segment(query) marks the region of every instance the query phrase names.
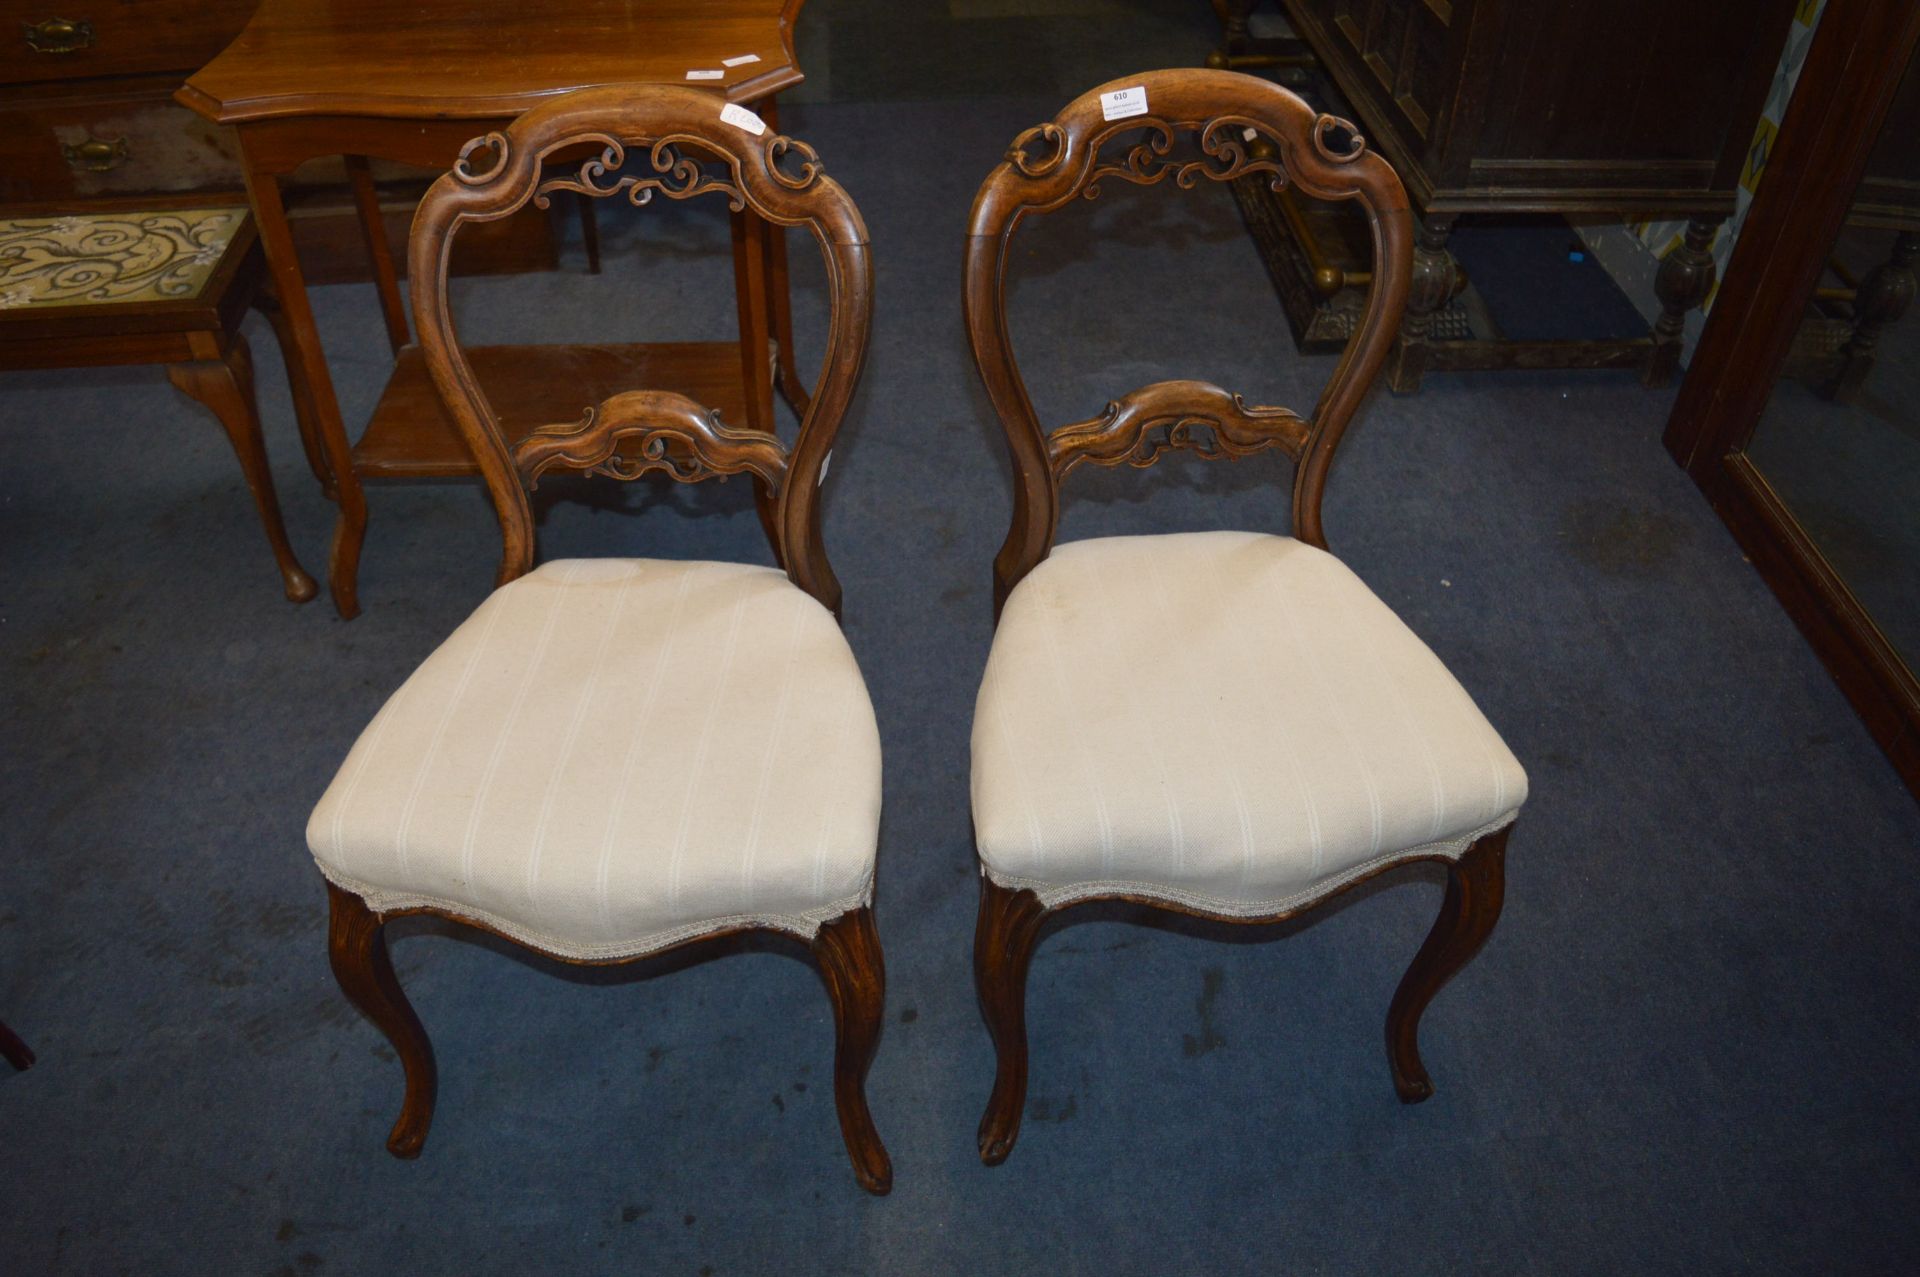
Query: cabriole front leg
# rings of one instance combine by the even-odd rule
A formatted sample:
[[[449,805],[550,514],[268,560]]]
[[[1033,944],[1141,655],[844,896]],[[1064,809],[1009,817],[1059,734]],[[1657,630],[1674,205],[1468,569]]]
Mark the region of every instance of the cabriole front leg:
[[[1403,1102],[1416,1103],[1431,1097],[1434,1089],[1419,1054],[1418,1029],[1421,1016],[1433,997],[1482,947],[1500,916],[1504,894],[1504,855],[1511,825],[1478,839],[1449,866],[1446,892],[1438,918],[1395,992],[1387,1018],[1387,1044],[1395,1088]]]
[[[975,937],[975,971],[979,1000],[996,1049],[997,1063],[993,1089],[978,1130],[978,1147],[982,1162],[991,1167],[1004,1161],[1016,1141],[1027,1092],[1028,1056],[1024,1016],[1027,973],[1041,923],[1047,912],[1035,892],[1001,887],[983,872],[981,902]]]
[[[861,907],[823,924],[813,942],[813,952],[825,981],[834,1012],[836,1032],[834,1087],[839,1123],[856,1178],[864,1189],[879,1196],[890,1192],[892,1175],[890,1159],[872,1119],[863,1087],[877,1047],[884,1013],[885,974],[881,948],[871,908]]]
[[[429,1038],[396,979],[387,949],[381,916],[369,910],[362,898],[329,882],[330,917],[329,940],[330,965],[343,992],[385,1035],[401,1059],[405,1073],[405,1092],[402,1109],[390,1132],[386,1146],[395,1157],[410,1159],[419,1156],[430,1126],[437,1093],[437,1070]]]

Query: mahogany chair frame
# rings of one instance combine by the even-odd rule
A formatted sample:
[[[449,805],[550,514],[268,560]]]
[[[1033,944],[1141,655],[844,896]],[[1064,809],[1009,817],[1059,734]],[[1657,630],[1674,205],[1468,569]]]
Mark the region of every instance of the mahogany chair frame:
[[[1074,100],[1053,120],[1022,132],[975,196],[965,257],[965,318],[975,361],[1013,456],[1014,506],[1011,528],[994,562],[996,619],[1013,587],[1049,555],[1057,533],[1061,479],[1078,464],[1149,466],[1168,450],[1187,450],[1212,460],[1276,449],[1294,461],[1291,532],[1298,540],[1326,549],[1320,502],[1334,452],[1387,358],[1406,308],[1412,265],[1413,227],[1405,191],[1393,170],[1345,119],[1317,113],[1296,95],[1264,79],[1224,70],[1165,70],[1111,81]],[[1250,406],[1238,395],[1201,381],[1166,381],[1127,391],[1094,418],[1046,431],[1038,421],[1012,349],[1005,308],[1005,277],[1013,233],[1024,219],[1096,197],[1107,179],[1152,186],[1170,178],[1181,187],[1265,174],[1276,191],[1290,184],[1316,199],[1357,201],[1369,220],[1376,260],[1372,287],[1357,327],[1309,419],[1281,407]],[[1017,1138],[1026,1092],[1025,986],[1032,953],[1048,918],[1092,900],[1121,901],[1238,924],[1270,924],[1300,915],[1378,874],[1400,869],[1418,859],[1386,867],[1294,909],[1256,918],[1209,913],[1154,898],[1116,894],[1085,897],[1049,909],[1033,890],[1003,888],[980,862],[981,894],[974,953],[978,994],[997,1052],[996,1080],[977,1135],[980,1155],[989,1166],[1004,1160]],[[1455,859],[1432,856],[1446,867],[1448,888],[1438,917],[1394,995],[1386,1021],[1389,1058],[1396,1091],[1406,1103],[1425,1100],[1433,1089],[1418,1052],[1417,1023],[1434,994],[1481,948],[1500,914],[1507,827],[1481,837]],[[1144,91],[1147,112],[1106,120],[1102,95],[1131,87]],[[1177,135],[1193,137],[1198,158],[1182,159],[1173,153]],[[1144,138],[1102,152],[1111,139],[1144,131]]]
[[[534,529],[527,493],[542,473],[558,468],[628,479],[659,469],[684,482],[741,473],[752,475],[773,552],[791,581],[837,614],[842,596],[821,540],[818,493],[823,467],[861,370],[871,325],[872,277],[866,228],[850,196],[824,172],[811,147],[768,128],[759,136],[721,118],[722,98],[670,85],[581,90],[533,108],[506,129],[469,141],[452,171],[438,178],[419,206],[408,247],[414,321],[433,380],[478,462],[505,535],[498,584],[510,583],[534,566]],[[733,427],[683,395],[643,389],[617,394],[587,409],[581,420],[542,427],[510,447],[455,335],[447,298],[448,249],[462,224],[496,220],[560,191],[646,203],[657,193],[677,200],[712,193],[778,226],[805,226],[826,258],[831,321],[824,366],[791,450],[770,434]],[[833,1007],[836,1030],[835,1096],[841,1130],[859,1183],[875,1195],[889,1191],[892,1168],[867,1106],[863,1085],[883,1020],[885,967],[870,905],[824,922],[810,945]],[[330,962],[344,992],[390,1038],[406,1069],[405,1099],[387,1146],[399,1158],[419,1155],[432,1117],[437,1077],[430,1042],[394,976],[384,937],[385,923],[403,914],[428,913],[500,935],[472,918],[425,907],[376,914],[359,896],[331,884]],[[552,177],[542,160],[585,143],[598,149],[575,173]],[[669,947],[708,943],[744,930],[730,925]],[[492,166],[475,168],[475,157],[492,152]],[[631,152],[639,172],[621,172]]]

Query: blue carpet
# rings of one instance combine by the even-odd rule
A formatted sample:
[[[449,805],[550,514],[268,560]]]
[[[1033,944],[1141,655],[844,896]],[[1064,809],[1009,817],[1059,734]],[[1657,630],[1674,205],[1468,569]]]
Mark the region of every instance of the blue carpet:
[[[490,588],[499,534],[478,490],[454,485],[375,488],[359,621],[285,603],[223,438],[151,369],[9,376],[0,387],[0,666],[5,667],[0,1014],[39,1049],[36,1069],[0,1078],[0,1271],[11,1273],[650,1272],[938,1273],[1912,1271],[1920,1261],[1920,1104],[1911,1085],[1920,1033],[1920,814],[1790,623],[1657,438],[1672,400],[1621,373],[1431,376],[1418,397],[1373,399],[1337,465],[1325,506],[1332,545],[1444,657],[1529,767],[1534,794],[1513,838],[1507,912],[1487,949],[1432,1006],[1423,1040],[1438,1094],[1414,1109],[1395,1101],[1381,1043],[1387,999],[1440,901],[1432,875],[1371,890],[1313,924],[1258,938],[1105,914],[1053,931],[1032,966],[1032,1094],[1019,1147],[993,1171],[973,1151],[993,1061],[968,972],[975,893],[967,804],[969,712],[990,639],[989,563],[1010,512],[1006,459],[967,355],[957,302],[961,237],[971,192],[1015,132],[1058,109],[1047,99],[793,106],[784,123],[813,142],[867,214],[879,272],[875,344],[827,489],[826,535],[887,750],[878,911],[892,988],[870,1096],[897,1171],[891,1198],[869,1199],[850,1176],[832,1111],[829,1008],[814,972],[777,944],[649,969],[578,971],[421,921],[396,925],[395,963],[438,1048],[442,1095],[424,1157],[406,1165],[382,1150],[402,1081],[386,1042],[342,1000],[325,965],[323,887],[302,846],[305,816],[373,710]],[[1122,390],[1166,376],[1204,376],[1264,401],[1308,406],[1331,361],[1300,360],[1226,192],[1116,189],[1022,239],[1012,321],[1043,420],[1074,420]],[[454,296],[469,341],[727,337],[732,327],[724,217],[706,206],[650,209],[609,223],[607,272],[460,281]],[[644,483],[543,499],[542,553],[767,559],[747,486]],[[1072,477],[1062,537],[1287,524],[1284,463],[1269,457]],[[317,289],[319,319],[348,420],[365,419],[387,362],[370,288]],[[270,332],[250,320],[287,518],[309,569],[322,569],[331,512],[303,471]],[[819,267],[795,240],[801,357],[814,367],[824,334]]]

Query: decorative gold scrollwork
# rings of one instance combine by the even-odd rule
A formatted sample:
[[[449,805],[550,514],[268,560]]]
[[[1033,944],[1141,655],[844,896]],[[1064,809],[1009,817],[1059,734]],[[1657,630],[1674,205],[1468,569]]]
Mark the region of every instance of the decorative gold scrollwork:
[[[45,54],[69,54],[92,47],[94,43],[94,32],[90,22],[50,17],[37,22],[23,22],[25,40],[29,48],[35,52]]]
[[[110,139],[90,137],[78,144],[63,144],[62,154],[69,166],[77,170],[96,173],[105,172],[115,169],[129,157],[129,142],[124,136]]]

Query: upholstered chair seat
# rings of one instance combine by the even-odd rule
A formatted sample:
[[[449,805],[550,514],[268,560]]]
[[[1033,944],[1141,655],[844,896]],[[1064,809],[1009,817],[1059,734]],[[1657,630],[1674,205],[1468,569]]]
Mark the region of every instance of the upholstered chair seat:
[[[1096,896],[1141,896],[1212,914],[1271,917],[1398,861],[1460,855],[1473,841],[1513,821],[1527,793],[1521,765],[1438,658],[1337,557],[1290,537],[1233,531],[1104,538],[1059,545],[1007,598],[977,702],[973,740],[973,810],[984,872],[1003,888],[1032,890],[1048,908]]]
[[[381,913],[426,907],[467,917],[548,953],[589,962],[636,956],[710,932],[755,925],[813,938],[821,923],[870,903],[880,804],[880,748],[873,712],[856,662],[830,611],[775,569],[735,563],[590,558],[550,562],[497,590],[402,685],[359,738],[310,820],[308,842],[325,876]]]

